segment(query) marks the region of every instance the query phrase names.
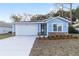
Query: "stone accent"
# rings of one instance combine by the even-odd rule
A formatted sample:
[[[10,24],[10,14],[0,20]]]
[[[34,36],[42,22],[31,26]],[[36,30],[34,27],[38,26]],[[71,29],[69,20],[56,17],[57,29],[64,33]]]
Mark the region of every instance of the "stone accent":
[[[65,32],[50,32],[48,33],[49,37],[51,35],[67,35],[69,33]]]

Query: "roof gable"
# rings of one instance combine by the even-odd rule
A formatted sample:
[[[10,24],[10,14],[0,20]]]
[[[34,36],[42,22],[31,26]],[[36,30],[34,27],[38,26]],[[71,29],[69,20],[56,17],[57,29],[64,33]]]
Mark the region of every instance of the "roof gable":
[[[64,18],[57,16],[58,17],[54,17],[47,19],[43,20],[43,22],[47,22],[51,21],[55,19],[60,19],[67,22],[72,22]]]

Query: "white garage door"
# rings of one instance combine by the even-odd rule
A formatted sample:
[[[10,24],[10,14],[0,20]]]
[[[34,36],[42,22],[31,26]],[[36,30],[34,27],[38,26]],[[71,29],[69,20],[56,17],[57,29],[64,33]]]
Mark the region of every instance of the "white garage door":
[[[15,30],[16,28],[15,32],[16,30],[16,35],[37,35],[38,31],[38,25],[36,24],[27,24],[25,25],[16,25]]]

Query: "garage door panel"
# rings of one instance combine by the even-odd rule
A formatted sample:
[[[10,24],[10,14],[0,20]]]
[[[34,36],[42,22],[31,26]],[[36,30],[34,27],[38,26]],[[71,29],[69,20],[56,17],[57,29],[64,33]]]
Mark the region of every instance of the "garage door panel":
[[[32,25],[28,24],[30,25],[17,25],[16,28],[16,35],[37,35],[38,31],[38,27],[37,24],[30,24]]]

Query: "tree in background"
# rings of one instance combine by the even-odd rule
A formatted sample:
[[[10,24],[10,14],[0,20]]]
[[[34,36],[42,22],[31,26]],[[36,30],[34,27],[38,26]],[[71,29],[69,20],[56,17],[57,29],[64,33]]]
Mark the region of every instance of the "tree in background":
[[[20,15],[13,15],[15,14],[11,15],[11,17],[12,21],[16,22],[20,22],[22,18],[22,16]]]
[[[30,14],[29,17],[27,17],[28,14],[25,13],[23,13],[23,15],[12,15],[11,18],[14,22],[19,22],[22,18],[24,22],[26,20],[26,18],[29,19],[29,17],[32,17],[30,18],[31,19],[31,21],[40,21],[41,20],[47,19],[51,17],[57,17],[57,16],[60,16],[72,21],[72,23],[77,20],[76,19],[79,19],[79,7],[76,8],[76,9],[72,9],[72,3],[69,3],[67,4],[66,3],[64,4],[64,3],[61,3],[61,4],[58,3],[58,4],[56,2],[55,7],[60,9],[57,9],[57,11],[51,10],[51,11],[49,11],[47,14],[43,15],[41,14],[32,15]],[[68,5],[67,7],[66,5]],[[64,8],[66,8],[64,9]],[[74,5],[74,4],[73,5]],[[66,10],[65,10],[66,9]],[[68,10],[67,10],[68,9]],[[31,16],[30,15],[31,15]]]
[[[55,7],[59,10],[59,14],[57,14],[61,16],[61,17],[65,16],[63,14],[64,7],[64,3],[55,3]]]
[[[75,11],[77,17],[79,20],[79,6],[78,6]]]
[[[23,21],[30,21],[30,20],[32,16],[32,14],[23,13],[22,20]]]
[[[33,17],[32,15],[31,21],[38,21],[46,19],[46,15],[34,15]]]

